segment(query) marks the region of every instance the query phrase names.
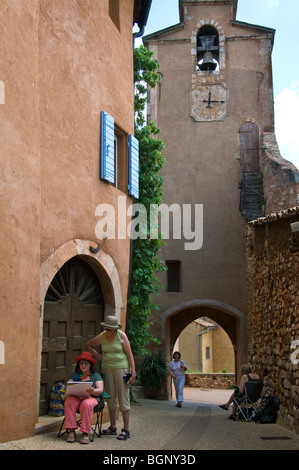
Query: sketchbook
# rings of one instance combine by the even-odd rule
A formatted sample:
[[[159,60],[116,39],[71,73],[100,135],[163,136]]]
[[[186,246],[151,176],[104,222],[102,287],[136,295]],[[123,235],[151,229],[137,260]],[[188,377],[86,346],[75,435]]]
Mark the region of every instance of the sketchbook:
[[[80,398],[86,398],[90,396],[86,391],[87,390],[91,388],[92,388],[92,382],[68,382],[65,394],[65,397],[72,395],[72,396],[76,396]]]

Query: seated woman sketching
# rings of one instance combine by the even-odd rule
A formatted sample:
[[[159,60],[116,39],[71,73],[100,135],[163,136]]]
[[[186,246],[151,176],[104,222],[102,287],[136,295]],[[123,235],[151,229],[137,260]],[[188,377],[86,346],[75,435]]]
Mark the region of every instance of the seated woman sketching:
[[[233,403],[232,412],[232,413],[229,417],[229,419],[235,420],[236,418],[236,414],[237,408],[234,402],[234,398],[241,398],[244,396],[245,388],[245,384],[247,381],[256,380],[260,378],[257,374],[253,373],[251,365],[247,364],[244,364],[241,368],[241,374],[240,385],[236,389],[227,402],[221,405],[219,405],[219,407],[227,411],[228,410],[231,403]]]
[[[91,430],[91,424],[94,408],[98,403],[103,392],[103,379],[99,373],[95,372],[94,365],[96,361],[89,352],[82,352],[81,355],[75,358],[76,366],[75,372],[72,374],[69,382],[86,381],[92,382],[92,387],[86,391],[90,395],[86,398],[69,395],[66,399],[64,404],[65,420],[65,428],[68,432],[67,442],[75,442],[76,439],[76,435],[75,431],[77,428],[76,412],[79,411],[81,418],[81,424],[80,428],[82,435],[80,442],[82,444],[89,444],[89,434]]]

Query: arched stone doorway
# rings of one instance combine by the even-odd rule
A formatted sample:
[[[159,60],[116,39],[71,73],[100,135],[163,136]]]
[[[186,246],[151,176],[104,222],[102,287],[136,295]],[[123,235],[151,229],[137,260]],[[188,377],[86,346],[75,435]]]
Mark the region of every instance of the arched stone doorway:
[[[123,306],[120,283],[116,266],[112,258],[102,250],[95,253],[89,249],[95,244],[87,240],[71,240],[54,251],[48,259],[41,265],[41,298],[40,349],[41,355],[39,392],[38,415],[47,414],[51,387],[56,381],[67,380],[74,366],[74,357],[79,354],[85,347],[86,342],[101,331],[100,323],[108,314],[114,314],[120,321],[120,314]]]
[[[104,299],[101,286],[97,277],[86,261],[78,257],[74,257],[62,266],[53,279],[47,291],[44,305],[43,336],[41,359],[40,400],[39,415],[48,414],[50,393],[52,386],[58,382],[65,382],[74,370],[75,365],[74,358],[80,354],[85,348],[85,344],[100,331],[104,313]]]
[[[165,329],[166,351],[166,360],[170,360],[174,345],[182,330],[190,323],[200,317],[208,317],[220,325],[227,333],[233,345],[235,357],[235,371],[236,377],[238,380],[241,363],[246,362],[247,354],[247,344],[246,321],[246,317],[243,313],[231,306],[215,300],[207,299],[199,299],[177,305],[166,311],[160,316]]]

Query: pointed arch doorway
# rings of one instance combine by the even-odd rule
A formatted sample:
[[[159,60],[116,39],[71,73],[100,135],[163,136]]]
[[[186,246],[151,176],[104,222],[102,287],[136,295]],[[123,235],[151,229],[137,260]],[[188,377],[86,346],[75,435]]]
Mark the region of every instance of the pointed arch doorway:
[[[100,332],[100,324],[104,316],[104,298],[100,283],[96,275],[87,262],[76,256],[65,263],[56,274],[48,288],[45,298],[44,307],[43,330],[41,361],[39,415],[48,414],[51,389],[56,382],[67,380],[74,369],[74,358],[84,350],[86,342]]]

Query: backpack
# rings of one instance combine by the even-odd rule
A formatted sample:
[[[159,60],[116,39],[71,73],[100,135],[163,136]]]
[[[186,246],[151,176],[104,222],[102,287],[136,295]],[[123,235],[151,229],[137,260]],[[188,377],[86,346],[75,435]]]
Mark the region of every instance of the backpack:
[[[50,400],[49,411],[49,415],[58,417],[59,416],[63,416],[64,414],[64,396],[66,388],[66,386],[61,382],[59,382],[54,385],[51,390]]]
[[[254,420],[257,424],[257,422],[264,424],[269,423],[275,423],[276,421],[278,410],[280,406],[280,400],[276,397],[264,397],[259,407],[259,409],[254,418]]]

